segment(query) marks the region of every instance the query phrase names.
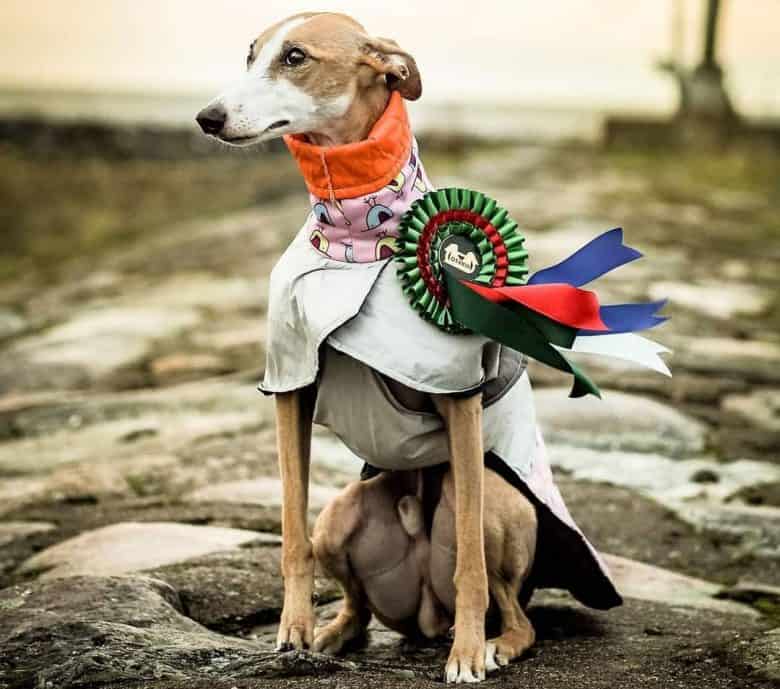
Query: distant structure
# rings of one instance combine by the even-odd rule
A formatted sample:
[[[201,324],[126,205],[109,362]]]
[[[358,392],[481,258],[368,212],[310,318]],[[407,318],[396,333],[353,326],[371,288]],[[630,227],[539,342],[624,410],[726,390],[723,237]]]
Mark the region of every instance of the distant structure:
[[[724,0],[704,0],[704,26],[701,57],[693,68],[685,66],[684,43],[685,11],[684,0],[674,0],[672,19],[672,43],[671,56],[657,65],[671,75],[678,85],[679,99],[677,110],[672,118],[660,118],[636,116],[610,116],[605,119],[603,141],[608,146],[706,147],[720,148],[735,142],[762,145],[780,149],[780,123],[773,121],[761,122],[745,120],[736,112],[724,83],[724,71],[717,58],[718,30],[722,22]]]
[[[682,64],[683,40],[683,5],[681,0],[677,0],[674,6],[673,27],[673,54],[671,59],[660,63],[660,67],[671,74],[676,80],[679,88],[679,97],[678,117],[684,119],[703,120],[722,124],[733,123],[737,120],[737,116],[724,85],[722,68],[717,59],[718,24],[722,14],[722,0],[706,0],[706,8],[702,56],[700,61],[694,69],[690,70]]]

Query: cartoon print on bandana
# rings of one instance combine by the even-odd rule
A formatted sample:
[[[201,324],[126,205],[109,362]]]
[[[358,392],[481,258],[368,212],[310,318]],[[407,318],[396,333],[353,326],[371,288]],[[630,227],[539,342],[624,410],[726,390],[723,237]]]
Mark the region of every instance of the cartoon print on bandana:
[[[414,188],[418,191],[423,194],[428,191],[428,186],[424,178],[424,174],[421,168],[419,168],[414,183]]]
[[[373,230],[377,228],[388,220],[392,218],[394,214],[390,208],[378,202],[376,196],[364,198],[369,207],[366,217],[366,230]]]
[[[329,247],[329,241],[322,232],[322,228],[319,227],[311,233],[310,238],[312,245],[320,251],[327,254]]]
[[[403,194],[406,181],[406,177],[402,169],[398,174],[387,186],[387,188],[393,190],[400,196]]]
[[[412,170],[416,169],[418,165],[418,161],[415,150],[416,146],[413,146],[410,155],[410,159],[408,165]]]
[[[313,247],[333,260],[344,262],[373,262],[390,258],[394,251],[401,217],[413,202],[431,187],[419,158],[416,141],[413,141],[408,160],[393,180],[370,196],[362,196],[346,199],[322,199],[310,194],[312,211],[307,222],[308,236]]]
[[[328,210],[324,203],[318,202],[311,207],[318,222],[323,224],[332,225],[334,224],[330,217],[330,215]]]
[[[397,246],[397,239],[394,237],[386,236],[380,239],[379,239],[376,245],[376,260],[383,260],[391,257],[396,252]]]

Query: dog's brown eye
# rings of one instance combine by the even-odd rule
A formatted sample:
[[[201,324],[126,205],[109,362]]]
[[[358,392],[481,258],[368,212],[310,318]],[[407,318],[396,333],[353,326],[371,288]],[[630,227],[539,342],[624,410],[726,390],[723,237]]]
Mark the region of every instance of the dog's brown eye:
[[[253,56],[255,44],[255,42],[253,42],[250,46],[246,60],[247,68],[251,66],[253,60]]]
[[[306,60],[307,56],[301,49],[297,48],[292,48],[286,52],[283,58],[284,63],[289,66],[297,66],[301,64]]]

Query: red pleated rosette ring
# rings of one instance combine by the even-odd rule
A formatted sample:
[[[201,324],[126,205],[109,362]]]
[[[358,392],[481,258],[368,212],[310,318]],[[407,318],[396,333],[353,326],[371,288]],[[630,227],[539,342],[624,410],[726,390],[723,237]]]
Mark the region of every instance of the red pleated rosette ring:
[[[457,279],[492,288],[525,285],[528,272],[524,238],[519,232],[517,223],[492,199],[481,193],[461,188],[448,188],[428,193],[412,205],[400,222],[399,250],[396,255],[402,287],[410,302],[422,317],[450,333],[469,332],[469,328],[454,316],[448,288],[447,274]]]

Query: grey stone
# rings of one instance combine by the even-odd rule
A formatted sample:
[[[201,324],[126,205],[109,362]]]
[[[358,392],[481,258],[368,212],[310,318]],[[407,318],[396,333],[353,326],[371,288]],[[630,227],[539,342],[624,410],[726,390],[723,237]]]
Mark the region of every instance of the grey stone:
[[[155,379],[159,382],[166,383],[188,379],[196,379],[229,371],[230,367],[224,359],[213,354],[177,352],[151,360],[150,368]]]
[[[94,381],[89,377],[88,372],[77,365],[72,365],[62,362],[49,364],[39,363],[32,363],[28,357],[17,352],[6,349],[0,359],[0,390],[11,394],[50,390],[84,389],[90,386]]]
[[[85,371],[93,378],[100,378],[120,368],[136,363],[146,355],[153,340],[175,334],[199,322],[200,316],[192,309],[174,307],[166,308],[146,306],[113,306],[102,308],[92,308],[76,314],[70,320],[43,333],[17,342],[12,352],[25,358],[31,365],[50,366],[71,366]]]
[[[649,290],[649,297],[654,300],[667,298],[677,306],[682,306],[707,316],[723,319],[730,319],[737,315],[758,316],[765,312],[771,304],[773,296],[772,291],[747,283],[739,283],[732,280],[728,284],[728,289],[723,289],[723,283],[715,281],[699,283],[662,281],[654,283]]]
[[[715,375],[719,377],[732,376],[743,380],[764,383],[780,383],[780,344],[771,341],[743,340],[720,337],[692,337],[676,335],[664,335],[664,343],[673,350],[672,367],[678,366],[691,371]]]
[[[284,593],[284,586],[281,574],[281,551],[278,540],[219,552],[150,570],[146,574],[165,581],[178,591],[188,616],[210,629],[228,633],[244,633],[255,626],[277,622],[282,608]],[[340,596],[338,583],[317,575],[315,587],[319,602],[331,601]]]
[[[735,423],[744,423],[770,433],[780,434],[780,389],[775,388],[771,389],[760,389],[744,395],[732,395],[725,398],[720,406],[726,414],[733,416]]]
[[[2,390],[79,388],[79,399],[55,400],[3,413],[0,434],[0,509],[34,499],[42,501],[13,518],[59,522],[63,531],[115,518],[240,524],[249,513],[253,524],[265,519],[264,508],[235,504],[180,503],[176,497],[207,486],[273,473],[272,402],[256,394],[249,368],[261,365],[262,333],[251,325],[262,321],[267,271],[300,222],[305,199],[298,193],[262,208],[146,232],[101,255],[99,272],[92,272],[89,256],[82,259],[84,277],[66,271],[68,285],[3,286],[4,301],[33,318],[4,348],[0,373]],[[747,396],[753,383],[780,382],[780,349],[760,315],[719,321],[724,314],[761,313],[766,294],[777,292],[776,259],[745,241],[734,243],[732,218],[720,218],[711,205],[743,214],[768,207],[764,193],[704,188],[684,174],[673,198],[665,193],[667,171],[636,157],[596,156],[577,147],[502,146],[467,148],[458,165],[444,165],[454,184],[470,185],[485,172],[495,195],[531,224],[528,246],[535,267],[558,260],[611,225],[609,218],[635,216],[625,238],[649,253],[647,258],[604,277],[604,300],[635,301],[658,279],[673,283],[681,307],[658,337],[674,349],[674,380],[640,378],[614,367],[595,380],[697,405],[695,411],[720,426],[722,419],[753,432],[767,419],[741,399],[716,407],[725,395]],[[174,587],[136,576],[119,579],[77,577],[31,582],[0,592],[0,686],[161,688],[372,686],[376,689],[438,685],[449,644],[418,645],[403,641],[374,623],[369,647],[336,662],[310,654],[271,654],[281,596],[277,546],[248,545],[156,568]],[[647,407],[640,405],[635,418],[622,414],[618,432],[603,432],[604,426],[579,426],[573,416],[553,432],[552,454],[564,439],[583,453],[571,471],[580,478],[581,500],[568,500],[580,523],[600,521],[599,539],[610,548],[635,546],[643,559],[726,580],[746,571],[778,581],[776,564],[750,556],[776,553],[777,512],[740,505],[743,500],[778,506],[775,481],[758,465],[674,458],[698,456],[700,434],[682,435],[673,423],[654,429],[638,426]],[[711,585],[632,565],[621,583],[631,596],[623,607],[604,614],[583,609],[564,595],[539,591],[529,612],[538,633],[537,647],[498,676],[501,686],[590,689],[629,686],[699,689],[764,689],[777,662],[778,635],[766,634],[752,615],[708,608]],[[150,383],[145,361],[191,347],[218,354],[246,373],[221,385],[178,385],[173,389],[105,395],[98,390]],[[356,474],[362,464],[329,435],[315,433],[312,474],[317,484],[337,483]],[[738,284],[733,297],[708,304],[686,287],[700,279]],[[97,312],[136,313],[118,335],[83,318]],[[188,323],[134,333],[151,312],[191,315]],[[127,499],[124,492],[148,483],[149,474],[166,474],[169,482],[149,501]],[[239,634],[257,622],[268,622],[268,637],[251,644],[204,629],[204,625]],[[629,512],[651,494],[697,527],[682,524],[653,501],[652,510]],[[4,562],[14,562],[20,543],[54,538],[44,532],[2,548]],[[60,318],[77,331],[38,330]],[[98,498],[98,503],[58,504],[56,498]],[[625,491],[592,482],[603,480],[632,486]],[[735,339],[746,332],[767,338],[765,342]],[[757,584],[735,596],[755,595]],[[596,133],[597,118],[585,118]],[[511,125],[510,108],[501,116]]]
[[[149,347],[149,340],[141,335],[132,333],[113,335],[106,333],[92,335],[84,338],[59,341],[42,341],[26,344],[21,352],[26,358],[30,365],[40,366],[45,369],[57,367],[78,369],[85,372],[91,380],[100,378],[120,368],[137,363],[147,354]]]
[[[191,390],[177,390],[181,399],[159,395],[119,395],[103,401],[95,400],[79,405],[64,405],[59,409],[51,408],[21,415],[18,421],[36,435],[0,444],[0,472],[8,474],[40,473],[62,464],[113,462],[143,454],[167,454],[202,438],[257,428],[271,415],[270,403],[255,393],[250,385],[235,384]]]
[[[180,308],[205,307],[222,310],[229,310],[245,308],[257,309],[265,304],[265,298],[260,281],[239,277],[222,277],[209,273],[180,273],[156,285],[146,286],[139,294],[129,293],[123,300],[130,303],[148,303],[156,306]]]
[[[776,507],[780,507],[780,482],[768,482],[744,488],[733,495],[732,499],[738,502],[745,503],[749,505],[766,505]]]
[[[741,660],[757,675],[772,683],[771,686],[776,686],[780,681],[780,627],[768,631],[747,643],[741,648]]]
[[[725,395],[743,393],[751,388],[750,383],[746,380],[702,374],[689,373],[681,365],[677,355],[665,356],[674,376],[669,378],[652,371],[602,357],[589,357],[585,364],[588,374],[604,389],[667,399],[672,406],[679,408],[684,403],[693,403],[697,405],[717,405]],[[535,387],[559,387],[567,383],[567,375],[562,372],[531,360],[529,367],[531,380]],[[666,342],[666,334],[661,338]]]
[[[706,429],[701,423],[662,403],[639,396],[610,390],[602,390],[603,400],[592,397],[572,399],[568,397],[568,388],[546,388],[535,391],[537,414],[546,441],[600,449],[663,453],[675,455],[688,455],[700,453],[705,445]]]
[[[266,623],[278,620],[283,601],[283,580],[281,576],[280,551],[278,539],[276,543],[217,552],[147,570],[145,574],[168,583],[177,591],[188,616],[206,627],[224,632],[237,632],[253,623]]]
[[[47,436],[63,430],[74,432],[111,421],[132,420],[147,416],[155,416],[162,421],[148,424],[148,428],[175,426],[181,423],[188,427],[197,426],[193,416],[254,412],[258,422],[271,422],[273,418],[273,400],[257,393],[254,376],[251,372],[240,377],[192,382],[169,388],[148,389],[104,394],[81,395],[74,393],[38,393],[12,396],[0,403],[0,413],[9,416],[18,437]],[[176,432],[181,435],[183,428],[179,427]]]
[[[189,494],[185,499],[198,502],[222,502],[280,507],[282,503],[282,486],[280,478],[261,477],[256,479],[242,480],[219,484],[205,486]],[[309,488],[309,507],[313,510],[320,510],[340,492],[336,488],[310,483]]]
[[[7,478],[0,482],[0,515],[17,509],[31,503],[45,501],[98,502],[113,498],[127,497],[133,493],[145,494],[148,479],[173,473],[173,468],[180,463],[175,456],[149,453],[130,458],[117,458],[114,462],[66,464],[62,466],[47,467],[52,470],[48,474]]]
[[[622,596],[669,605],[720,611],[738,615],[757,616],[757,612],[748,606],[716,598],[722,588],[717,584],[680,574],[669,570],[614,555],[604,554],[604,558],[614,579],[616,587]]]
[[[14,485],[0,484],[0,514],[43,498],[70,498],[152,494],[156,491],[180,495],[203,485],[272,473],[276,466],[273,436],[273,400],[258,394],[252,377],[248,379],[204,381],[153,390],[86,396],[75,395],[18,397],[0,410],[14,437],[0,444],[0,474]],[[236,457],[238,437],[245,449]],[[313,471],[317,482],[320,469]],[[188,461],[197,455],[199,461]]]
[[[713,468],[703,468],[696,471],[691,475],[690,480],[697,483],[717,483],[720,479],[719,475]]]
[[[74,577],[14,586],[0,592],[0,680],[13,687],[37,686],[71,688],[115,685],[155,689],[204,689],[219,686],[253,686],[260,680],[271,686],[321,687],[370,686],[380,689],[427,686],[439,681],[450,643],[421,644],[405,641],[373,624],[369,646],[338,659],[304,652],[279,654],[272,652],[276,622],[271,622],[266,633],[251,641],[215,633],[187,616],[187,597],[161,579],[136,575],[123,577]],[[732,664],[739,641],[763,642],[761,627],[750,616],[717,610],[672,606],[631,599],[621,608],[605,613],[589,611],[556,592],[540,592],[528,612],[537,632],[537,644],[526,658],[503,669],[498,677],[502,686],[553,689],[574,686],[591,689],[622,685],[628,677],[651,677],[659,679],[647,687],[662,687],[684,675],[688,689],[727,689],[760,686],[745,683]],[[764,672],[768,664],[766,654],[754,659]],[[653,634],[637,633],[638,627],[657,631]],[[214,598],[231,593],[225,587]]]
[[[20,567],[20,573],[40,573],[40,579],[50,579],[69,576],[88,575],[106,576],[138,571],[183,561],[212,552],[232,548],[252,542],[265,542],[278,543],[278,536],[245,530],[171,523],[142,522],[138,523],[119,523],[90,531],[50,547],[28,559]]]
[[[230,321],[225,324],[218,324],[214,327],[207,330],[200,330],[192,334],[192,341],[198,346],[221,352],[241,348],[255,348],[261,346],[265,342],[267,326],[264,318],[256,317],[237,321]]]
[[[757,505],[744,505],[736,503],[722,505],[709,503],[685,502],[669,502],[668,507],[680,518],[706,534],[713,535],[724,541],[738,544],[743,554],[758,558],[780,559],[780,508]]]
[[[254,427],[257,423],[256,410],[249,407],[242,413],[185,413],[172,417],[149,413],[130,418],[96,424],[72,431],[61,431],[48,436],[25,439],[3,444],[0,448],[0,472],[8,474],[42,473],[64,464],[95,464],[121,460],[149,453],[161,454],[171,452],[184,445],[215,434],[236,432]]]
[[[780,607],[780,587],[748,580],[740,580],[736,584],[721,589],[717,594],[718,598],[749,604],[760,610],[764,610],[775,615]]]
[[[105,685],[114,682],[149,682],[167,679],[208,678],[236,661],[246,664],[252,661],[262,667],[265,657],[251,643],[211,632],[183,614],[183,604],[177,592],[163,581],[141,577],[127,578],[76,577],[5,589],[0,594],[0,681],[10,682],[10,686],[68,687]]]
[[[52,530],[57,527],[54,524],[46,522],[19,522],[8,521],[4,522],[0,522],[0,547],[8,544],[19,538],[24,538],[28,536]]]
[[[722,503],[746,488],[780,480],[780,466],[758,461],[742,460],[722,463],[703,458],[679,460],[651,453],[605,452],[590,449],[551,444],[548,448],[551,465],[566,471],[575,479],[606,483],[632,488],[665,504],[674,504],[682,500],[690,501],[697,500],[713,504]],[[703,471],[718,480],[699,481]]]
[[[24,331],[27,326],[27,322],[18,314],[8,309],[0,308],[0,340],[16,335]]]
[[[198,318],[195,311],[182,308],[169,309],[152,306],[133,306],[93,308],[77,313],[69,320],[47,331],[38,337],[19,344],[23,348],[43,343],[52,344],[76,341],[86,341],[97,336],[132,333],[149,338],[162,337],[176,332],[197,322]]]
[[[717,424],[713,434],[713,441],[722,455],[727,457],[743,455],[765,457],[771,461],[780,453],[780,388],[763,388],[740,394],[725,396],[720,405],[720,411],[715,417]]]
[[[42,497],[46,494],[46,487],[47,483],[45,478],[37,477],[26,477],[12,478],[8,477],[0,480],[0,516],[21,507]]]
[[[626,487],[652,498],[678,517],[701,532],[739,546],[740,552],[759,558],[780,558],[780,507],[741,504],[738,499],[767,486],[775,485],[780,475],[780,466],[764,462],[741,460],[720,463],[707,459],[674,460],[660,455],[617,452],[601,452],[589,449],[552,445],[548,449],[551,465],[565,471],[574,479]],[[703,471],[718,481],[698,482]]]

